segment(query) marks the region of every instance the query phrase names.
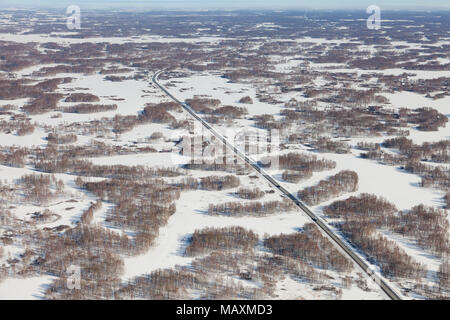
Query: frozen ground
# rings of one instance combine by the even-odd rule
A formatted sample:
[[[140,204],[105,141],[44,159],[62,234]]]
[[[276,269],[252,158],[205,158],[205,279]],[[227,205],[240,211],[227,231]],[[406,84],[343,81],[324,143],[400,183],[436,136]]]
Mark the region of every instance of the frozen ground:
[[[163,268],[172,268],[178,265],[188,266],[193,259],[184,255],[189,237],[195,230],[210,227],[242,226],[255,232],[260,236],[293,233],[311,220],[299,212],[282,212],[266,217],[238,217],[208,216],[207,211],[209,204],[240,200],[233,195],[234,190],[218,191],[194,191],[182,192],[180,199],[176,201],[176,211],[165,226],[160,229],[155,244],[146,253],[132,257],[124,257],[125,271],[122,277],[123,281]],[[335,161],[337,165],[335,169],[316,173],[306,182],[294,184],[281,181],[281,171],[271,172],[287,189],[294,193],[305,187],[314,185],[319,181],[346,169],[355,170],[359,176],[359,188],[357,192],[341,196],[312,208],[323,219],[322,207],[337,199],[345,199],[351,195],[370,193],[383,197],[396,205],[399,210],[406,210],[418,204],[441,207],[444,192],[420,187],[420,177],[391,166],[382,165],[374,161],[362,159],[354,148],[350,154],[315,153],[303,146],[298,146],[302,151]],[[41,128],[45,125],[55,126],[101,119],[118,115],[137,115],[147,103],[155,103],[168,100],[149,83],[151,74],[157,70],[150,70],[147,79],[116,82],[106,81],[103,75],[58,74],[58,77],[73,76],[75,81],[60,86],[57,92],[66,93],[76,91],[89,92],[100,97],[100,104],[118,104],[118,110],[89,114],[77,114],[63,113],[60,118],[52,118],[58,111],[30,117],[31,121],[39,124],[32,135],[20,136],[0,132],[0,144],[4,146],[45,147],[47,133]],[[231,83],[218,72],[192,72],[186,76],[161,82],[175,85],[169,88],[178,99],[185,100],[199,94],[220,100],[222,104],[245,107],[249,114],[243,119],[236,119],[227,125],[217,126],[219,131],[246,129],[255,129],[250,117],[266,114],[278,117],[282,105],[259,102],[257,96],[257,87],[250,82],[243,84]],[[134,142],[139,145],[150,145],[163,152],[133,154],[87,158],[97,165],[143,165],[151,167],[176,167],[186,163],[188,159],[178,154],[173,142],[188,131],[183,129],[173,130],[169,125],[153,123],[138,126],[114,139],[106,136],[103,140],[116,145],[127,145]],[[20,203],[12,211],[16,218],[26,220],[29,214],[47,208],[57,213],[60,217],[55,221],[43,224],[39,228],[63,225],[75,226],[81,215],[96,199],[93,195],[79,190],[74,183],[75,176],[57,173],[56,178],[64,180],[65,195],[44,207]],[[64,37],[65,34],[37,35],[26,35],[0,34],[0,41],[43,44],[50,42],[66,45],[90,42],[115,44],[136,43],[203,43],[214,45],[224,39],[219,37],[179,38],[165,38],[157,36],[146,36],[127,38],[95,38],[81,39]],[[38,277],[22,278],[8,277],[0,283],[0,299],[42,299],[45,288],[55,279],[47,275]],[[391,103],[387,106],[394,109],[402,107],[415,108],[430,106],[449,117],[450,97],[434,100],[412,92],[382,93]],[[416,74],[413,79],[430,79],[450,76],[449,71],[419,71],[398,69],[376,70],[347,69],[343,64],[319,64],[311,63],[309,67],[320,72],[350,73],[355,71],[358,75],[372,73],[396,75],[406,72]],[[281,299],[301,299],[334,298],[326,292],[314,291],[306,284],[288,277],[277,284],[276,295]],[[409,240],[383,230],[386,236],[395,241],[409,254],[427,266],[430,277],[434,277],[440,263],[440,259],[424,251]],[[450,138],[450,122],[445,127],[433,132],[426,132],[410,129],[410,138],[416,143],[431,142]],[[343,290],[342,299],[379,299],[384,297],[372,282],[372,291],[367,292],[355,287]],[[31,167],[19,168],[0,166],[0,179],[12,183],[23,175],[35,172]],[[123,232],[105,222],[107,214],[114,206],[104,201],[102,209],[95,213],[93,223],[118,232]],[[276,71],[286,73],[301,66],[302,60],[282,59],[275,66]],[[246,176],[240,176],[242,187],[258,187],[265,191],[272,189],[262,178],[254,180]],[[294,40],[299,43],[328,44],[346,43],[351,40],[329,40],[306,37]],[[4,257],[0,259],[0,264],[10,257],[18,257],[25,249],[17,246],[4,246]],[[302,101],[306,100],[301,93],[292,92],[278,95],[285,103],[292,98]],[[28,67],[16,73],[16,77],[33,78],[32,73],[42,66]],[[221,172],[192,171],[187,174],[196,178],[213,175],[226,175]],[[358,141],[381,142],[384,138],[368,138],[350,139],[349,144],[355,146]],[[145,140],[154,132],[162,132],[165,138],[159,142]],[[10,101],[0,100],[0,106],[10,103],[23,106],[28,99]],[[78,135],[77,144],[82,145],[96,137]],[[282,199],[278,193],[267,193],[262,201]],[[319,87],[325,85],[327,81],[321,76],[314,79],[314,84]],[[254,104],[242,104],[238,101],[245,96],[251,96]],[[278,28],[277,24],[267,23],[255,27],[270,29]],[[190,119],[183,113],[176,115],[177,120]],[[396,45],[421,46],[399,41]],[[370,53],[374,50],[374,46],[365,46]],[[64,107],[70,105],[60,101],[59,106]],[[282,39],[265,39],[269,42]],[[278,56],[273,55],[273,61],[277,61]],[[440,63],[448,63],[444,58]],[[75,198],[77,202],[67,202]]]
[[[44,293],[48,284],[54,280],[54,277],[48,276],[39,276],[41,277],[25,278],[21,279],[17,278],[9,278],[5,280],[0,283],[0,300],[36,300],[44,298]]]
[[[407,210],[419,204],[435,207],[442,207],[444,192],[438,190],[424,188],[420,186],[421,177],[408,173],[396,167],[383,165],[375,161],[364,159],[360,157],[361,152],[354,149],[348,154],[319,153],[300,147],[303,152],[317,155],[318,157],[335,161],[338,165],[332,170],[315,173],[311,179],[299,184],[288,183],[281,180],[281,171],[271,171],[272,175],[278,178],[279,182],[294,194],[299,190],[305,187],[314,185],[321,180],[344,170],[355,170],[359,176],[359,188],[357,192],[346,194],[312,208],[315,213],[324,218],[322,208],[336,200],[342,200],[363,193],[375,194],[382,197],[395,204],[398,210]],[[199,76],[195,75],[189,78],[177,79],[176,87],[169,89],[178,97],[184,99],[197,95],[206,94],[213,98],[220,99],[223,103],[238,106],[245,106],[251,115],[271,114],[277,116],[280,110],[280,106],[261,103],[255,97],[255,92],[250,83],[246,85],[229,83],[225,79],[212,75],[206,75]],[[393,94],[382,94],[390,100],[389,108],[395,108],[406,107],[412,109],[429,106],[450,117],[448,107],[449,97],[437,100],[428,99],[421,95],[409,92],[402,92]],[[385,236],[394,241],[411,256],[425,265],[429,271],[429,277],[434,278],[441,262],[440,258],[426,252],[420,248],[411,240],[386,232]],[[425,142],[434,142],[450,138],[450,122],[444,127],[437,131],[427,132],[411,128],[409,138],[418,144]],[[230,127],[216,126],[223,134],[230,130],[240,130],[252,125],[245,120],[237,120]],[[385,137],[369,138],[352,138],[348,143],[355,147],[358,141],[376,142],[381,143]],[[249,105],[243,105],[238,103],[239,98],[248,94],[256,103]],[[449,71],[435,73],[428,73],[425,79],[442,76],[449,76]],[[280,294],[285,297],[289,289],[284,289]],[[285,287],[289,288],[291,281],[286,279]],[[427,72],[419,72],[417,77],[421,78]],[[287,64],[281,63],[280,68],[284,68]],[[345,296],[351,300],[352,294]],[[284,153],[293,152],[288,150]],[[390,70],[386,70],[388,75]]]

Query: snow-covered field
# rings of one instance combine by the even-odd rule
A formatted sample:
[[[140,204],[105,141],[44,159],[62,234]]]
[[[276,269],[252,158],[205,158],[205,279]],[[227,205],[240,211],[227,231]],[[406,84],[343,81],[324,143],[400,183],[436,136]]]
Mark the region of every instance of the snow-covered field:
[[[217,228],[239,226],[255,232],[260,238],[297,232],[312,220],[298,210],[257,217],[212,216],[207,213],[209,205],[241,200],[235,194],[237,188],[218,191],[195,190],[181,192],[180,198],[175,201],[176,211],[161,228],[153,245],[145,252],[136,256],[123,255],[124,269],[121,279],[124,283],[136,277],[161,269],[189,266],[194,258],[186,256],[185,251],[193,232],[208,227]],[[318,216],[327,221],[322,209],[335,201],[366,193],[382,197],[395,205],[400,212],[421,204],[443,208],[444,190],[421,187],[421,176],[408,173],[398,167],[385,165],[373,160],[364,159],[356,148],[358,142],[382,143],[384,137],[354,137],[347,139],[352,151],[346,154],[319,153],[300,143],[293,149],[282,150],[279,155],[297,151],[337,162],[334,169],[314,173],[311,179],[298,183],[289,183],[281,179],[282,170],[269,170],[270,174],[283,186],[293,194],[343,170],[355,170],[359,177],[358,191],[339,196],[311,208]],[[119,116],[138,116],[147,104],[171,101],[151,83],[151,76],[157,69],[149,67],[145,78],[108,81],[98,72],[88,75],[77,73],[58,73],[57,77],[72,77],[73,81],[59,86],[56,93],[66,94],[75,92],[93,94],[100,98],[99,104],[117,104],[117,110],[83,114],[54,111],[26,117],[35,125],[34,133],[22,136],[9,132],[0,132],[0,147],[13,147],[44,148],[48,146],[47,137],[52,127],[64,128],[77,122],[82,127],[92,121]],[[282,92],[271,83],[247,81],[232,82],[223,76],[225,71],[193,71],[178,67],[183,76],[161,81],[180,101],[201,96],[220,100],[222,106],[245,107],[248,113],[239,119],[235,119],[213,126],[221,133],[256,130],[254,117],[268,115],[280,120],[280,112],[291,98],[301,102],[308,101],[301,91]],[[181,169],[191,159],[179,153],[178,139],[190,132],[185,128],[174,129],[169,123],[147,123],[137,125],[122,134],[110,132],[102,137],[87,133],[78,134],[73,146],[85,146],[95,141],[123,147],[152,147],[158,152],[149,152],[83,157],[94,165],[144,166],[148,168],[179,168],[186,176],[197,179],[211,175],[224,176],[228,173]],[[61,226],[76,227],[83,213],[98,199],[95,195],[79,188],[76,183],[76,175],[61,173],[54,176],[64,182],[64,192],[44,205],[20,201],[6,206],[17,221],[32,223],[31,214],[47,209],[56,214],[55,219],[35,226],[39,230]],[[207,50],[225,40],[237,40],[232,38],[213,37],[183,38],[152,36],[97,38],[67,38],[64,33],[40,34],[19,34],[0,33],[0,42],[35,43],[36,48],[48,43],[68,46],[90,43],[115,45],[149,43],[202,45]],[[340,63],[309,63],[308,70],[315,75],[308,84],[320,89],[329,83],[324,73],[342,74],[355,73],[358,78],[367,74],[398,75],[405,73],[415,74],[410,79],[417,80],[435,79],[441,77],[450,78],[450,71],[406,70],[402,69],[368,70],[351,69]],[[12,272],[6,272],[4,279],[0,278],[0,299],[43,299],[45,289],[55,280],[55,276],[45,275],[21,278]],[[389,102],[383,107],[391,109],[431,107],[450,118],[450,96],[434,100],[418,93],[403,91],[394,93],[381,92]],[[426,266],[429,280],[434,280],[442,259],[421,248],[412,240],[386,230],[381,230],[384,236],[394,241],[409,255]],[[314,291],[310,285],[287,276],[276,284],[275,296],[279,299],[334,299],[333,295],[324,291]],[[288,201],[260,176],[254,177],[256,171],[240,176],[240,187],[261,189],[265,194],[261,201]],[[445,126],[430,132],[408,127],[409,137],[416,144],[450,139],[450,121]],[[286,75],[301,68],[307,59],[296,53],[286,59],[273,54],[270,60],[275,71]],[[342,290],[342,299],[386,299],[377,285],[369,279],[369,291],[354,286]],[[41,173],[28,164],[21,169],[0,164],[0,182],[6,185],[15,185],[23,175]],[[1,245],[0,264],[8,271],[13,261],[22,259],[26,248],[13,243]],[[351,43],[359,45],[359,49],[373,53],[377,48],[347,39],[332,40],[321,38],[302,37],[294,40],[297,44],[332,45]],[[107,221],[114,204],[103,200],[102,208],[94,213],[93,224],[121,234],[128,231],[113,226]],[[61,64],[49,64],[26,67],[14,73],[15,79],[46,80],[33,75],[43,67],[53,67]],[[12,104],[18,106],[12,113],[19,116],[29,99],[0,100],[0,107]],[[280,103],[260,102],[261,87],[272,91]],[[335,287],[341,287],[341,274],[326,271]],[[170,113],[178,121],[193,120],[185,111]],[[282,29],[276,23],[256,24],[255,29]],[[410,49],[425,47],[407,42],[392,42],[392,45],[406,46]],[[356,267],[348,274],[357,280],[361,271]],[[253,100],[253,104],[243,104],[238,101],[247,95]],[[164,136],[158,140],[151,140],[149,136],[158,132]],[[143,71],[142,67],[123,75],[131,76]],[[60,108],[73,105],[62,100],[57,103]],[[263,45],[280,39],[259,39]],[[386,279],[400,291],[401,283]],[[0,120],[8,120],[9,114],[0,114]],[[10,231],[0,225],[0,234]],[[440,57],[439,63],[444,64],[450,61]],[[170,183],[178,178],[167,178],[163,180]],[[90,181],[98,181],[102,179],[89,177]],[[259,245],[257,250],[264,252],[264,247]],[[380,273],[379,269],[373,264],[371,266]],[[114,67],[125,67],[119,63]],[[364,252],[357,252],[364,258]],[[334,225],[331,229],[338,232]]]
[[[421,178],[392,166],[382,165],[376,161],[360,158],[361,151],[354,149],[348,154],[316,153],[305,147],[300,147],[302,152],[312,154],[322,158],[335,161],[337,165],[335,169],[316,173],[307,181],[297,184],[289,183],[281,180],[281,171],[268,171],[288,190],[294,194],[300,189],[311,186],[343,170],[353,170],[357,172],[359,177],[359,187],[357,192],[346,194],[312,208],[314,212],[324,219],[322,208],[337,200],[341,200],[364,193],[374,194],[382,197],[395,204],[398,210],[407,210],[415,206],[422,204],[433,207],[442,207],[444,192],[439,190],[423,188],[420,184]],[[184,99],[209,92],[210,97],[219,99],[226,104],[241,106],[238,102],[240,97],[247,95],[256,101],[255,92],[250,85],[228,83],[225,79],[212,75],[195,75],[189,78],[177,79],[176,89],[171,89],[179,98]],[[390,100],[389,108],[397,108],[404,107],[412,109],[429,106],[450,117],[448,106],[449,97],[437,100],[428,99],[421,95],[409,92],[403,92],[394,94],[387,93],[383,95]],[[394,241],[404,250],[418,261],[426,265],[430,277],[434,277],[439,268],[442,258],[426,252],[412,241],[389,232],[384,232],[385,236]],[[411,128],[409,137],[414,143],[433,142],[450,139],[450,121],[445,126],[437,131],[427,132]],[[251,105],[245,105],[250,115],[270,114],[276,116],[280,111],[280,106],[258,102]],[[225,133],[229,130],[242,130],[252,125],[247,121],[237,119],[232,126],[218,126],[220,133]],[[349,144],[355,146],[360,141],[381,143],[385,137],[369,138],[371,137],[349,139]],[[434,74],[423,71],[418,73],[417,77],[423,79],[446,76],[450,76],[450,72],[444,71]],[[290,282],[286,280],[285,286],[289,287]],[[293,96],[302,101],[302,96]],[[254,225],[248,225],[252,230]],[[280,64],[281,68],[287,64]],[[391,74],[389,69],[386,74]],[[341,70],[331,70],[337,72]]]

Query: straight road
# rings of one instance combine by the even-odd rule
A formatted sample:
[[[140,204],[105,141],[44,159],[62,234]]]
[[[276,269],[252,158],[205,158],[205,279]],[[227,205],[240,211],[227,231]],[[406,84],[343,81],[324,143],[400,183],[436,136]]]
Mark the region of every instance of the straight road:
[[[198,121],[226,146],[226,147],[230,149],[248,164],[262,175],[268,182],[274,186],[283,194],[290,199],[306,214],[317,224],[322,231],[326,233],[331,240],[338,246],[372,279],[377,283],[385,294],[392,300],[401,300],[400,296],[362,260],[342,239],[338,236],[316,215],[303,203],[295,196],[283,187],[270,175],[255,162],[229,142],[225,137],[207,123],[207,122],[200,118],[190,106],[174,97],[167,89],[158,82],[158,77],[165,71],[162,70],[155,73],[152,78],[152,82],[157,86],[168,96],[183,107],[192,117]]]

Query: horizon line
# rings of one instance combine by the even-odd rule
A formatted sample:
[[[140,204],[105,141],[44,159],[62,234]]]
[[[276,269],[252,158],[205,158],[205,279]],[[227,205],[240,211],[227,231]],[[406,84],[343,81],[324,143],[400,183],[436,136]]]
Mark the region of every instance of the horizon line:
[[[148,10],[186,11],[192,11],[190,12],[211,10],[218,11],[242,11],[253,10],[276,11],[289,11],[302,10],[325,11],[356,11],[365,10],[366,6],[332,7],[288,6],[229,6],[227,7],[223,6],[185,7],[146,5],[136,5],[131,7],[122,5],[96,5],[88,4],[86,5],[77,5],[81,8],[88,10],[107,10],[112,9],[116,10],[133,11],[145,9]],[[422,11],[450,11],[450,5],[446,6],[409,6],[406,8],[402,6],[380,6],[383,11],[403,11],[407,12]],[[58,10],[66,8],[68,7],[65,5],[58,5],[54,6],[42,5],[35,5],[31,6],[27,5],[23,5],[5,6],[0,3],[0,9],[13,11],[16,10]]]

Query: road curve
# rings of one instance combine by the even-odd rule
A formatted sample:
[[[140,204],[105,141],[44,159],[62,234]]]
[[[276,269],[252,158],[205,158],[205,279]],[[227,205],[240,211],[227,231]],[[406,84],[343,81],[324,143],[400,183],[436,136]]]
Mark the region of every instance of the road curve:
[[[205,121],[198,116],[190,106],[174,97],[165,87],[158,83],[158,76],[165,72],[162,70],[155,73],[152,78],[152,82],[164,92],[168,96],[183,107],[192,117],[198,121],[221,141],[224,145],[230,149],[264,177],[268,182],[274,186],[283,194],[290,199],[306,214],[318,225],[320,229],[328,235],[331,240],[343,250],[367,275],[377,283],[385,294],[392,300],[401,300],[401,298],[387,283],[372,270],[370,268],[350,247],[338,236],[316,215],[303,203],[295,196],[283,187],[270,175],[256,163],[233,145],[229,143],[227,139]]]

